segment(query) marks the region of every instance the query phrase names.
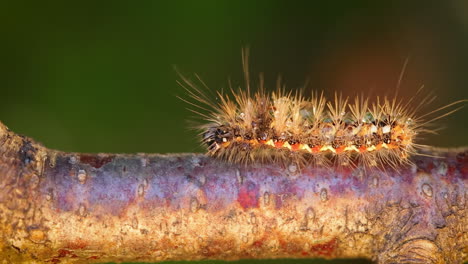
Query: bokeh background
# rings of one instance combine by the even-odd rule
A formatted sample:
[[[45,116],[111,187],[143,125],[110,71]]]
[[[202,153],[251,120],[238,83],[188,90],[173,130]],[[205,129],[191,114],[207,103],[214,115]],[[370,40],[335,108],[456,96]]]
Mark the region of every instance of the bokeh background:
[[[215,0],[156,1],[1,1],[0,9],[0,120],[13,130],[36,139],[49,147],[66,151],[89,152],[160,153],[201,151],[195,132],[187,128],[192,114],[186,110],[187,105],[176,97],[185,95],[184,90],[175,82],[179,78],[173,66],[187,77],[196,72],[213,91],[227,87],[228,77],[237,85],[243,85],[240,49],[248,45],[251,51],[250,64],[252,77],[264,72],[267,86],[273,87],[279,74],[290,89],[299,89],[308,80],[307,90],[322,90],[331,96],[336,90],[350,96],[393,94],[405,60],[410,59],[400,89],[403,97],[413,96],[421,85],[425,85],[424,95],[432,91],[438,96],[435,107],[468,97],[468,1],[227,1]],[[438,135],[425,138],[427,144],[450,147],[468,145],[467,108],[439,121],[439,127],[445,127]],[[256,261],[240,263],[323,263],[319,261]]]

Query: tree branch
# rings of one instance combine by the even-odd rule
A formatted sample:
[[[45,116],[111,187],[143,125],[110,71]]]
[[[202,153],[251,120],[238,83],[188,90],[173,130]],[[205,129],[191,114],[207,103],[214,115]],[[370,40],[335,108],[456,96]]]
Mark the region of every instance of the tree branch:
[[[230,260],[248,258],[256,259],[273,258],[369,258],[381,263],[460,263],[468,258],[467,186],[468,182],[468,150],[431,150],[429,154],[443,158],[414,157],[413,161],[417,165],[402,169],[399,173],[374,171],[363,172],[360,168],[335,171],[325,168],[304,168],[256,165],[247,167],[231,165],[197,154],[179,154],[169,155],[147,154],[130,155],[66,153],[47,149],[30,139],[15,134],[0,123],[0,258],[9,263],[79,263],[117,261],[147,261],[217,259]]]

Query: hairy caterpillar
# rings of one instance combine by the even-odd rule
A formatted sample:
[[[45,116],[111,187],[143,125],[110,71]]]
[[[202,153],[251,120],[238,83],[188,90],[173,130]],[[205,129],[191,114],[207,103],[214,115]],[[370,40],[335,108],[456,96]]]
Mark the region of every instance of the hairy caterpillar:
[[[422,114],[419,113],[422,107],[432,103],[436,96],[428,95],[416,102],[415,97],[405,102],[397,97],[398,91],[392,98],[386,97],[366,98],[358,96],[351,100],[335,93],[333,101],[326,99],[322,93],[314,92],[309,98],[301,92],[286,92],[280,81],[277,85],[276,92],[266,92],[262,75],[256,92],[251,92],[248,64],[248,50],[242,50],[242,60],[246,85],[245,90],[229,88],[231,95],[217,91],[217,100],[213,100],[207,93],[183,76],[183,83],[179,82],[193,100],[184,100],[196,109],[189,109],[204,119],[207,123],[198,125],[203,144],[208,147],[208,155],[233,163],[247,164],[252,163],[273,163],[328,166],[356,166],[360,164],[366,168],[375,167],[384,169],[391,168],[397,169],[400,165],[411,164],[410,155],[423,155],[417,151],[427,146],[416,143],[422,134],[436,132],[429,127],[432,122],[463,108],[459,105],[467,100],[460,100]],[[197,76],[198,80],[207,88],[201,79]]]

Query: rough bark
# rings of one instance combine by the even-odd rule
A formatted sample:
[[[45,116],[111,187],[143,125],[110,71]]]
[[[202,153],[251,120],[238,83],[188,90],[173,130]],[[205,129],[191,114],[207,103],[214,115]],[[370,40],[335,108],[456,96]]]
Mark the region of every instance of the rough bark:
[[[398,172],[364,171],[359,168],[335,170],[324,168],[305,168],[256,165],[247,167],[226,164],[198,154],[179,154],[169,155],[147,154],[127,155],[66,153],[47,149],[28,138],[14,134],[0,124],[0,259],[5,263],[87,263],[113,261],[148,261],[155,262],[165,260],[297,258],[369,258],[381,263],[463,263],[468,257],[467,185],[468,181],[468,150],[432,150],[432,154],[443,158],[414,157],[415,165],[403,168]]]

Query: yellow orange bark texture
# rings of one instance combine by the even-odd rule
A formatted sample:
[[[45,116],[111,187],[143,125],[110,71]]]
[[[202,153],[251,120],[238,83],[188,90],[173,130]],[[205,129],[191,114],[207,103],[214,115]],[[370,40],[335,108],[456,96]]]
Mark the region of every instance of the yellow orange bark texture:
[[[0,125],[0,263],[95,263],[112,261],[153,262],[166,260],[300,258],[368,258],[380,263],[463,263],[468,257],[467,187],[468,181],[468,150],[430,150],[441,158],[413,157],[415,165],[402,168],[398,172],[364,171],[360,168],[298,168],[294,166],[259,165],[245,166],[229,165],[198,154],[179,154],[169,155],[147,154],[128,155],[67,153],[48,149],[30,139],[11,132],[4,125]]]

